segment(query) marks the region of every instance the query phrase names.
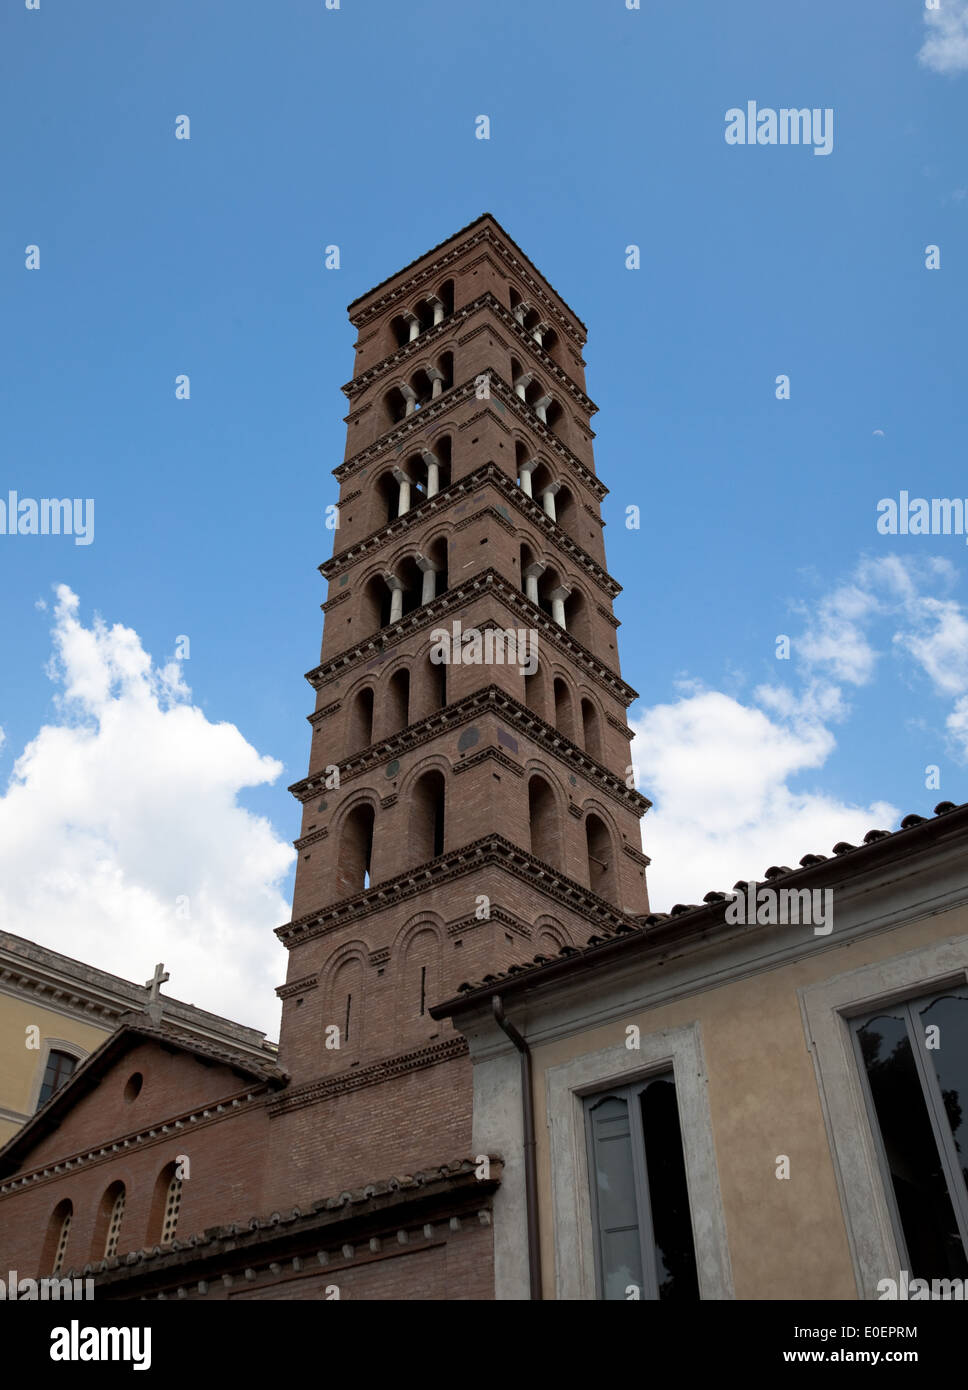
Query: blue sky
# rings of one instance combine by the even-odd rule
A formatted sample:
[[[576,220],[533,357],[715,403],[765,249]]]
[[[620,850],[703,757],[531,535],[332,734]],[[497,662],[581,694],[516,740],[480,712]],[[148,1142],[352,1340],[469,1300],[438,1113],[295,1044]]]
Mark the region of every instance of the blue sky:
[[[324,587],[315,567],[332,549],[323,509],[335,499],[354,335],[345,304],[486,210],[493,212],[588,325],[588,390],[598,405],[596,459],[605,483],[608,565],[625,590],[617,604],[623,675],[637,690],[641,788],[657,803],[643,824],[658,909],[896,819],[968,795],[968,553],[963,536],[879,536],[875,506],[885,496],[968,497],[964,457],[968,4],[948,0],[932,15],[921,0],[755,0],[626,6],[624,0],[494,0],[484,8],[435,0],[285,0],[41,1],[38,11],[9,0],[0,12],[2,374],[0,496],[95,498],[95,541],[0,534],[0,923],[123,974],[149,975],[156,959],[173,960],[171,992],[272,1029],[285,962],[270,929],[285,919],[298,808],[284,788],[305,773],[312,692],[301,676],[318,658]],[[747,102],[833,110],[834,150],[726,144],[724,113]],[[190,659],[171,666],[178,635],[190,637]],[[342,268],[326,271],[322,248],[338,243]],[[490,141],[473,138],[478,114],[491,117]],[[777,635],[792,637],[790,661],[775,659]],[[174,398],[179,373],[191,377],[191,400]],[[777,375],[790,375],[790,400],[775,399]],[[174,139],[180,114],[191,117],[191,140]],[[641,270],[625,268],[630,243],[641,247]],[[926,246],[940,247],[941,269],[925,268]],[[40,269],[24,267],[29,245],[40,246]],[[624,526],[631,504],[641,508],[641,529]]]

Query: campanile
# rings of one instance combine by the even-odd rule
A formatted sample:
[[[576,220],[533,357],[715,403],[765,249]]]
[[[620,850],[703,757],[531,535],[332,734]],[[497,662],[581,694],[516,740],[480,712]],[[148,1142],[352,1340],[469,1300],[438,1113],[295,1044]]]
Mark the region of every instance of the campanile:
[[[435,1023],[428,1009],[468,982],[621,930],[649,910],[638,822],[650,803],[630,785],[627,710],[636,693],[620,679],[614,599],[621,588],[606,571],[600,505],[607,491],[595,474],[590,419],[596,408],[584,391],[584,325],[493,217],[487,213],[349,305],[357,336],[344,461],[334,470],[340,493],[333,555],[319,567],[328,586],[320,663],[306,675],[315,694],[308,776],[291,789],[303,808],[291,921],[277,930],[289,953],[279,1060],[293,1080],[271,1110],[274,1162],[289,1200],[470,1154],[471,1077],[465,1042],[449,1023]]]

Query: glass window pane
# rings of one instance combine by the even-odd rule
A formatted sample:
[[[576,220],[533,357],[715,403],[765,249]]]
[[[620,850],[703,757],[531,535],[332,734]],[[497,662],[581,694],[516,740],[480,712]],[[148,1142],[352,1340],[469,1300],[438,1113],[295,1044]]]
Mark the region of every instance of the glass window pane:
[[[642,1274],[630,1128],[627,1101],[611,1095],[596,1104],[590,1110],[601,1257],[605,1300],[625,1299],[627,1285],[634,1284],[641,1290]]]
[[[658,1078],[640,1095],[659,1298],[663,1300],[699,1300],[699,1291],[680,1125],[674,1081]]]
[[[37,1107],[41,1108],[50,1098],[69,1078],[76,1067],[77,1061],[73,1056],[59,1051],[52,1051],[49,1055],[46,1065]]]
[[[928,1279],[968,1276],[968,1264],[962,1244],[903,1017],[884,1013],[864,1024],[857,1032],[911,1265],[911,1275]]]

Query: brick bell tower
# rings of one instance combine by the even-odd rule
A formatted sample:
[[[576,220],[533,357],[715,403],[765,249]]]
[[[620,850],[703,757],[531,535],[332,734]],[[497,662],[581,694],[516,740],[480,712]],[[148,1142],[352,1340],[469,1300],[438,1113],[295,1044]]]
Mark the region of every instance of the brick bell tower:
[[[434,1022],[428,1008],[468,982],[611,932],[649,910],[638,822],[650,803],[626,783],[630,754],[626,710],[636,693],[620,678],[613,599],[621,589],[606,571],[600,505],[607,490],[595,476],[590,419],[596,408],[584,391],[584,326],[493,217],[486,214],[351,304],[348,315],[358,333],[344,461],[334,470],[340,490],[333,556],[319,567],[328,584],[320,664],[306,675],[316,695],[308,776],[291,789],[303,807],[292,920],[277,931],[290,953],[281,1032],[281,1062],[293,1081],[271,1109],[271,1164],[281,1200],[307,1200],[340,1187],[465,1156],[471,1152],[471,1076],[464,1041],[450,1024]]]

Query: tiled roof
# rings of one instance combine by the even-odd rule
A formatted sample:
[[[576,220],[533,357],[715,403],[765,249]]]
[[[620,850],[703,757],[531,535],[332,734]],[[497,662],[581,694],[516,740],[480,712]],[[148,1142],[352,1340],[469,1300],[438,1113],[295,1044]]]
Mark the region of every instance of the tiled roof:
[[[512,983],[516,989],[524,976],[537,987],[546,974],[560,974],[563,961],[578,957],[573,963],[577,969],[579,960],[590,960],[606,946],[613,951],[619,942],[639,938],[674,921],[677,927],[686,927],[691,920],[710,915],[717,905],[729,901],[733,895],[714,889],[705,895],[701,904],[675,904],[667,913],[651,913],[638,919],[638,925],[622,925],[610,934],[593,935],[583,947],[565,946],[555,955],[538,954],[531,960],[485,976],[479,981],[462,983],[455,998],[430,1008],[431,1017],[440,1019],[449,1017],[477,997],[493,993],[499,986],[502,993]],[[763,880],[773,884],[782,879],[798,879],[825,864],[855,856],[870,857],[865,853],[873,846],[891,840],[892,848],[902,849],[913,832],[926,825],[933,826],[954,812],[968,813],[968,802],[959,805],[944,800],[936,806],[933,819],[910,813],[901,820],[899,829],[893,832],[877,829],[868,831],[859,847],[842,840],[832,847],[831,857],[820,854],[807,854],[802,857],[797,868],[773,865],[764,871]],[[746,880],[734,884],[734,891],[746,891]]]

